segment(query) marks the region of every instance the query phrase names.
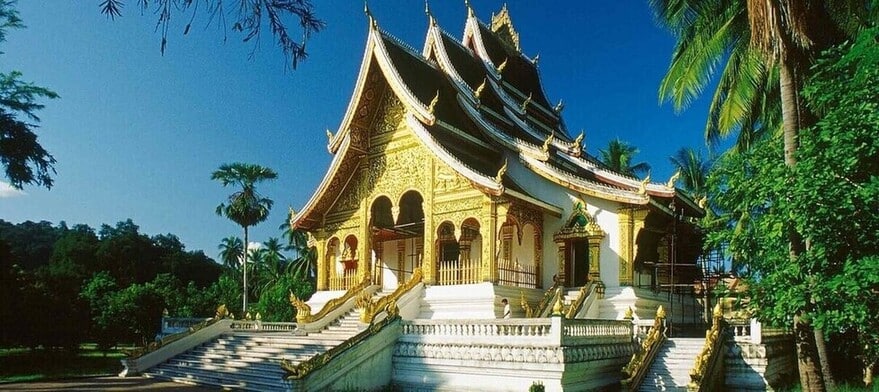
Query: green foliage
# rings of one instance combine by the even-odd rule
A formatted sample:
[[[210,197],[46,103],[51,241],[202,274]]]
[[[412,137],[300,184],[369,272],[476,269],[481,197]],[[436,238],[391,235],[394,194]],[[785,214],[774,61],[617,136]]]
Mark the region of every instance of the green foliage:
[[[258,301],[250,311],[254,316],[258,311],[262,316],[264,321],[272,321],[291,322],[295,320],[295,312],[289,301],[289,296],[291,292],[300,298],[305,299],[309,298],[314,292],[314,285],[310,282],[301,280],[291,275],[286,274],[281,276],[278,280],[274,282],[263,291]]]
[[[543,392],[545,391],[545,387],[541,381],[536,381],[532,383],[532,384],[529,388],[529,392]]]
[[[783,154],[781,140],[769,140],[739,154],[726,154],[716,165],[709,178],[710,196],[724,213],[708,225],[715,230],[708,236],[712,244],[727,243],[736,262],[747,264],[751,272],[752,305],[760,318],[772,324],[788,324],[792,315],[799,314],[817,328],[834,332],[854,332],[859,338],[843,340],[865,364],[875,363],[879,358],[879,243],[879,157],[879,45],[875,45],[879,29],[863,32],[855,42],[830,51],[816,64],[804,94],[807,103],[820,118],[816,125],[801,132],[796,168],[780,164]],[[788,250],[789,232],[801,234],[807,247],[795,260]]]
[[[600,149],[599,154],[600,160],[611,169],[619,173],[630,176],[640,176],[648,173],[651,170],[649,164],[642,162],[634,163],[635,156],[639,152],[638,148],[628,143],[617,139],[610,141],[606,149]]]
[[[40,100],[58,98],[58,94],[48,89],[22,80],[22,73],[17,70],[6,73],[0,72],[0,160],[6,177],[12,186],[21,189],[26,183],[51,188],[53,181],[55,158],[46,151],[38,141],[38,137],[34,132],[40,120],[36,113],[44,107]],[[8,29],[25,27],[14,8],[14,1],[0,0],[0,43],[4,42]]]
[[[305,47],[307,39],[324,28],[326,24],[315,16],[311,2],[304,0],[287,0],[283,1],[253,0],[227,11],[222,0],[206,0],[202,1],[182,0],[139,0],[138,5],[142,14],[152,8],[158,16],[156,28],[161,30],[162,36],[160,50],[164,54],[167,43],[172,14],[180,13],[188,19],[188,23],[183,27],[183,35],[188,34],[193,22],[201,12],[206,12],[208,25],[216,17],[223,20],[222,29],[226,29],[225,18],[229,16],[233,32],[243,33],[243,41],[247,42],[254,38],[258,38],[261,30],[268,26],[283,52],[289,59],[294,70],[299,62],[307,58]],[[101,12],[111,18],[121,17],[124,6],[124,0],[102,0],[100,4]],[[296,21],[302,35],[301,41],[294,39],[288,26],[289,21]],[[198,8],[203,2],[203,8]],[[253,40],[258,43],[259,39]]]

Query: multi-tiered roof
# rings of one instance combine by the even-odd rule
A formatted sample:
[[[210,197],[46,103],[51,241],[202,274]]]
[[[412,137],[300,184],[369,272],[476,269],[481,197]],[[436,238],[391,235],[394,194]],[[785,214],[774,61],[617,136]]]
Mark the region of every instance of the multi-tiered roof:
[[[462,40],[458,40],[440,28],[431,15],[423,49],[420,53],[381,29],[371,16],[366,48],[353,96],[339,129],[335,134],[329,133],[328,150],[335,155],[329,170],[313,196],[292,221],[295,227],[313,230],[338,195],[326,191],[335,188],[349,180],[368,148],[364,130],[355,125],[358,116],[362,117],[368,106],[370,82],[380,75],[406,108],[405,120],[420,141],[445,163],[483,192],[494,195],[504,195],[554,210],[559,210],[537,199],[526,189],[505,174],[508,162],[514,159],[538,175],[554,183],[586,195],[632,205],[650,205],[659,210],[669,212],[667,207],[674,199],[691,214],[701,214],[701,209],[675,189],[673,183],[659,184],[624,175],[611,170],[583,150],[583,134],[571,138],[561,117],[562,103],[551,105],[541,84],[537,57],[529,58],[520,51],[519,38],[505,6],[488,25],[479,20],[469,6]]]

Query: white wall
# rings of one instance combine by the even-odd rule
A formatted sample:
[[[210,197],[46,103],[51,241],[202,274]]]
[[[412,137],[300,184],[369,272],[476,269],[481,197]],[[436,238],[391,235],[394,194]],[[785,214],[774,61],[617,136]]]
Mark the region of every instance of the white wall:
[[[517,158],[508,159],[508,168],[507,175],[538,199],[563,209],[562,217],[558,218],[544,212],[543,239],[543,286],[548,287],[552,285],[552,276],[558,273],[558,247],[553,241],[553,236],[562,226],[571,215],[575,200],[579,199],[586,202],[589,214],[597,217],[597,223],[605,233],[600,246],[600,266],[602,281],[608,286],[619,286],[619,254],[618,250],[620,245],[619,220],[617,211],[621,204],[617,202],[605,200],[580,194],[558,185],[541,177],[522,165]]]

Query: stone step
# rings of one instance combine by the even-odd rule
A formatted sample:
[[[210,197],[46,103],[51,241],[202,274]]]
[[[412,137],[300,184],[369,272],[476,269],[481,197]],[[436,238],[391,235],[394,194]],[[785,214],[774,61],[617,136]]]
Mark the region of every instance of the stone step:
[[[310,358],[326,350],[313,350],[315,351],[281,353],[269,356],[254,356],[244,352],[235,352],[213,351],[209,352],[199,351],[192,351],[179,355],[185,358],[200,358],[221,360],[226,359],[249,363],[258,363],[267,360],[285,358],[289,359],[306,358]]]
[[[193,369],[190,373],[176,369],[159,367],[151,370],[143,374],[148,377],[165,379],[176,382],[199,385],[215,386],[224,389],[229,389],[251,391],[283,391],[287,389],[282,380],[254,379],[242,377],[234,373],[218,372],[206,372]]]
[[[166,368],[189,369],[197,369],[207,371],[220,371],[230,373],[231,372],[263,377],[282,377],[285,372],[281,369],[279,360],[268,362],[251,363],[234,361],[229,361],[207,362],[199,360],[179,359],[174,358],[162,365]]]

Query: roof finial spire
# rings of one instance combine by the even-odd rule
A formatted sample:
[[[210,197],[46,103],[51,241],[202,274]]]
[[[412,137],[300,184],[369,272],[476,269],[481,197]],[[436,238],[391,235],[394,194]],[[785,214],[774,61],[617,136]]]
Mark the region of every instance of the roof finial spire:
[[[368,0],[364,0],[364,12],[365,14],[368,18],[371,28],[373,28],[377,27],[377,23],[370,10],[368,6]]]
[[[428,16],[430,25],[435,25],[436,21],[431,12],[429,4],[429,0],[425,0],[425,14]]]
[[[469,0],[465,0],[464,2],[468,12],[468,17],[474,17],[475,15],[474,11]]]

